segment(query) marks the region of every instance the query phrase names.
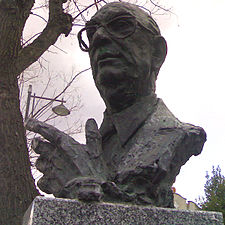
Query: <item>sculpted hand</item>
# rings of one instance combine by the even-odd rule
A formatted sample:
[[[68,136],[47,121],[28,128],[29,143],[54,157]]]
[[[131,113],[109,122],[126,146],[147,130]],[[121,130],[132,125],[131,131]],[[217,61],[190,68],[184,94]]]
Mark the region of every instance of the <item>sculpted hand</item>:
[[[80,144],[71,137],[63,132],[60,131],[54,127],[34,119],[29,119],[26,124],[26,129],[42,135],[47,141],[44,141],[40,138],[35,138],[32,142],[32,146],[35,152],[40,155],[36,162],[36,168],[44,174],[42,178],[37,182],[41,190],[49,194],[51,193],[58,197],[66,197],[73,198],[77,197],[83,200],[99,200],[102,194],[100,184],[105,180],[106,174],[105,164],[101,157],[101,136],[98,130],[96,122],[92,119],[89,119],[86,124],[86,133],[87,145]]]

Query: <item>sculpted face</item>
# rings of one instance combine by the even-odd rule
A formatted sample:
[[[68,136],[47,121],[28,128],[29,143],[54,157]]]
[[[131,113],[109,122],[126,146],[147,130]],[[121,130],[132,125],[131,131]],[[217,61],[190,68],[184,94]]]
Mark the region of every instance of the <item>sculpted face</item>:
[[[98,11],[86,25],[87,36],[89,41],[89,46],[88,50],[92,67],[94,80],[99,91],[107,106],[113,111],[119,111],[134,103],[139,98],[151,94],[154,90],[155,77],[153,69],[156,67],[155,52],[155,36],[160,34],[157,25],[153,22],[149,26],[149,22],[145,22],[150,19],[147,14],[138,8],[137,6],[125,3],[112,3],[106,5]]]

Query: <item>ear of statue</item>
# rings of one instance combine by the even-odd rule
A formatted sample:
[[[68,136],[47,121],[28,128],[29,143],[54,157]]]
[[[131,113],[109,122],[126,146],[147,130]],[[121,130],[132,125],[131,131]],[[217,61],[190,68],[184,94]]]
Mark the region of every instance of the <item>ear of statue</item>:
[[[157,72],[158,72],[164,61],[166,57],[167,51],[167,45],[165,39],[161,36],[155,36],[153,42],[154,49],[153,54],[153,60],[152,65],[156,73]]]

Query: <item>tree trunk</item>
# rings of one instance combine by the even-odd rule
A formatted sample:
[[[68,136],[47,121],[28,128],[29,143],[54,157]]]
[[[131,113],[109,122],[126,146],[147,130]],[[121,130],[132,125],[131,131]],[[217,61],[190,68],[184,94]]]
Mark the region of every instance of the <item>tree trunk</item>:
[[[19,96],[19,91],[17,83],[17,71],[14,65],[14,61],[18,56],[19,49],[21,48],[20,44],[20,40],[25,20],[24,15],[23,17],[20,9],[15,4],[11,6],[10,3],[15,3],[12,1],[6,1],[2,0],[0,3],[0,224],[5,225],[14,225],[21,224],[22,217],[28,207],[38,192],[35,187],[34,181],[31,174],[29,158],[26,144],[25,133],[22,116],[20,111]]]
[[[22,117],[19,108],[19,101],[17,79],[13,82],[6,85],[8,86],[3,89],[1,84],[0,86],[0,191],[0,224],[21,224],[21,217],[25,212],[34,198],[38,193],[36,190],[30,169],[30,165],[26,143]],[[2,79],[0,79],[0,83],[2,84]]]
[[[73,19],[71,15],[64,13],[63,8],[63,4],[67,0],[49,0],[49,20],[41,34],[30,44],[23,48],[20,43],[25,23],[30,14],[30,12],[35,0],[0,0],[0,225],[14,225],[21,224],[21,220],[26,210],[38,192],[35,187],[34,181],[31,174],[29,158],[26,143],[25,131],[22,116],[20,111],[19,96],[19,91],[17,83],[17,78],[22,72],[39,58],[49,47],[55,43],[57,39],[62,33],[67,36],[70,32],[72,28],[72,23]]]

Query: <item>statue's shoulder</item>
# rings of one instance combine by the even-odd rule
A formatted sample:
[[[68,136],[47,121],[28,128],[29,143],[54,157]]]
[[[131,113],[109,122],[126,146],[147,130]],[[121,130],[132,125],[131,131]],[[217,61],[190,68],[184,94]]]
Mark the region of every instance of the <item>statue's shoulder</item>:
[[[164,144],[176,139],[177,145],[181,140],[184,146],[185,144],[191,148],[193,147],[193,154],[198,155],[201,151],[202,147],[206,140],[206,132],[200,126],[196,126],[192,124],[182,122],[177,118],[174,115],[166,106],[162,99],[158,99],[156,107],[154,111],[147,119],[143,127],[143,132],[147,133],[151,133],[152,138],[158,140],[165,140],[160,142],[164,143]]]
[[[170,130],[175,129],[182,130],[185,132],[190,133],[194,133],[198,134],[201,133],[205,135],[206,136],[204,129],[199,126],[196,126],[192,124],[188,123],[182,122],[171,112],[163,101],[162,99],[158,99],[157,104],[154,111],[147,119],[145,123],[145,124],[149,125],[157,130],[166,130],[166,129]]]

